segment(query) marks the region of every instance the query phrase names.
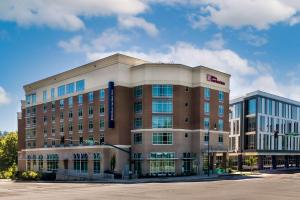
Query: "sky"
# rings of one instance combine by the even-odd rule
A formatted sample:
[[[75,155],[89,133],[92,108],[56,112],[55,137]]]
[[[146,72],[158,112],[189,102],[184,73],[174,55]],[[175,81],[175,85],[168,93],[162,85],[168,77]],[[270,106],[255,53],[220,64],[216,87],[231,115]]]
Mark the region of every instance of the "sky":
[[[17,113],[20,109],[20,102],[24,97],[23,85],[30,83],[118,52],[153,62],[180,63],[194,67],[202,65],[226,72],[231,74],[231,98],[238,97],[255,90],[261,90],[300,101],[300,38],[300,0],[295,0],[152,0],[0,0],[0,131],[17,131]]]

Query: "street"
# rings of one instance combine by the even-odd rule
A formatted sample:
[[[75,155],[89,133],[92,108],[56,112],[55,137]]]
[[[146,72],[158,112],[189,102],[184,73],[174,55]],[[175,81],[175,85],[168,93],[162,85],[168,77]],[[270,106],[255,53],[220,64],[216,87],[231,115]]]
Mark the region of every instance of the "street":
[[[158,183],[128,184],[110,184],[88,183],[38,183],[30,182],[26,183],[20,182],[0,182],[0,200],[31,200],[36,199],[40,200],[61,199],[65,200],[82,199],[107,199],[111,200],[130,199],[162,199],[166,200],[187,199],[217,199],[221,200],[232,199],[241,199],[245,200],[262,199],[266,200],[270,199],[274,200],[279,199],[299,199],[300,193],[300,173],[293,174],[274,174],[260,175],[255,177],[243,178],[225,178],[221,180],[216,180],[197,182]]]

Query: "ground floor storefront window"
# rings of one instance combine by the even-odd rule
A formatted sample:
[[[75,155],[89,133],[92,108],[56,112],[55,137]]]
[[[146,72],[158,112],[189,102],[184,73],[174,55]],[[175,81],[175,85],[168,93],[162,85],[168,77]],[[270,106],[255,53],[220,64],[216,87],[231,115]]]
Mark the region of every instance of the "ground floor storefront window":
[[[48,154],[47,157],[47,171],[54,171],[58,170],[58,166],[59,158],[58,154]]]
[[[101,167],[100,158],[100,153],[94,153],[94,160],[93,164],[94,168],[93,169],[94,174],[99,174],[100,172],[100,165]]]
[[[150,153],[150,174],[153,175],[164,175],[175,174],[175,153],[171,152],[172,153],[165,153],[158,152],[154,153]]]
[[[38,158],[38,165],[39,171],[42,171],[43,169],[43,155],[39,155]]]
[[[142,154],[140,153],[134,153],[133,160],[134,158],[134,173],[138,175],[141,175],[142,173]]]
[[[73,168],[76,172],[81,173],[87,173],[88,169],[88,155],[85,153],[80,154],[78,153],[79,154],[74,154],[73,157]]]

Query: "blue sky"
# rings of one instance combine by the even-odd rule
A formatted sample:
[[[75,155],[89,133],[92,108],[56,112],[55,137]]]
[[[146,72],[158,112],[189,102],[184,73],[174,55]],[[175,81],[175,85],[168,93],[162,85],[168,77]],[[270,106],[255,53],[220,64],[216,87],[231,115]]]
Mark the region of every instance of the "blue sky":
[[[231,97],[237,97],[253,90],[259,89],[300,101],[300,86],[299,81],[300,63],[299,59],[300,45],[299,35],[300,31],[300,2],[296,0],[271,0],[267,1],[255,0],[168,0],[73,0],[71,5],[67,0],[56,1],[44,0],[25,0],[21,1],[4,0],[0,1],[0,71],[2,76],[0,80],[0,130],[17,130],[17,119],[16,114],[20,109],[20,100],[24,98],[23,85],[75,67],[117,52],[123,53],[155,62],[170,62],[186,64],[191,66],[204,65],[232,74],[231,87]]]

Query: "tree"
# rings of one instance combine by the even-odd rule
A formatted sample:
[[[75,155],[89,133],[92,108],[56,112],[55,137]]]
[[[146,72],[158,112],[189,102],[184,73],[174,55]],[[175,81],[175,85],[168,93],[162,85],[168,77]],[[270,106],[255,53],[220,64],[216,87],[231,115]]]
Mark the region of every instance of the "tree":
[[[12,166],[17,163],[17,150],[18,142],[17,133],[15,132],[11,132],[6,134],[5,135],[0,137],[0,170],[3,170],[8,168]]]
[[[115,170],[116,162],[116,158],[115,154],[114,154],[111,159],[110,163],[111,167],[111,171],[114,171]]]
[[[257,157],[253,156],[249,156],[246,160],[247,165],[249,165],[251,170],[251,172],[252,172],[255,165],[257,165]]]

